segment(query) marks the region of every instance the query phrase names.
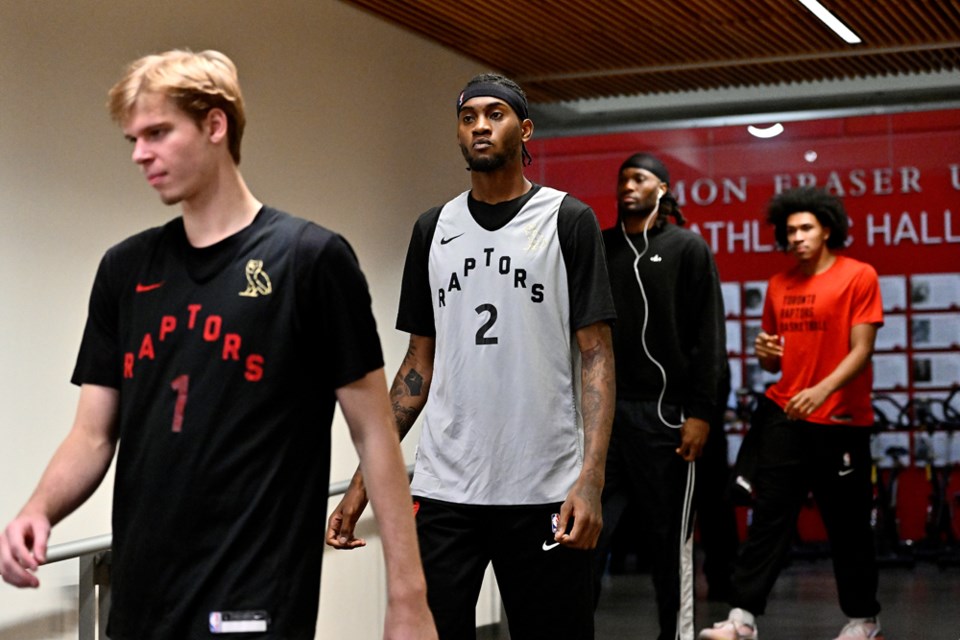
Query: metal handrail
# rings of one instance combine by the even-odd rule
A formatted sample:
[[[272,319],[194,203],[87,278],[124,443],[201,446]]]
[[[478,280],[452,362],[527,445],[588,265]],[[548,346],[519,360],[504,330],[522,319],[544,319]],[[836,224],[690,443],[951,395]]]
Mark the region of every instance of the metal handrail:
[[[104,534],[100,535],[59,544],[48,547],[47,558],[45,564],[49,564],[82,556],[83,555],[102,552],[110,549],[112,545],[112,534]]]
[[[112,546],[112,534],[101,535],[49,546],[45,565],[79,557],[78,639],[85,640],[104,639],[110,602],[110,550]],[[329,484],[328,497],[344,494],[350,485],[350,479]],[[499,626],[502,633],[506,633],[506,616],[501,607]],[[414,466],[409,464],[406,469],[408,478],[412,478]]]
[[[112,546],[112,534],[103,534],[96,536],[77,540],[50,546],[47,552],[47,558],[45,564],[49,564],[82,556],[88,554],[98,553],[109,550]],[[344,494],[349,486],[351,480],[343,480],[329,485],[328,497]],[[414,466],[410,464],[407,468],[408,477],[412,476]]]

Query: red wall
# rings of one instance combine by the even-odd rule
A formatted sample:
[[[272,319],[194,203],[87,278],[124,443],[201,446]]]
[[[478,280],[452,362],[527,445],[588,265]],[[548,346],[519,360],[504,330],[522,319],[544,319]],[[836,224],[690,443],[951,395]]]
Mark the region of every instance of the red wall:
[[[535,162],[526,172],[531,180],[570,192],[593,207],[604,229],[616,222],[615,195],[618,167],[625,158],[640,150],[652,153],[664,161],[671,173],[672,188],[691,229],[698,231],[712,247],[723,282],[736,284],[743,300],[743,283],[767,280],[771,275],[792,265],[794,261],[775,249],[772,229],[764,221],[765,205],[778,190],[815,183],[842,197],[851,222],[851,238],[846,254],[874,265],[880,275],[901,283],[907,294],[903,306],[885,305],[889,326],[898,321],[905,337],[879,349],[882,361],[906,373],[878,389],[905,404],[918,396],[944,397],[960,380],[951,373],[960,369],[960,337],[944,342],[941,334],[960,336],[960,293],[948,294],[940,304],[913,307],[912,283],[927,275],[960,273],[960,110],[935,111],[837,118],[784,123],[784,133],[772,139],[755,138],[741,125],[621,133],[534,140],[528,146]],[[923,523],[929,490],[922,471],[912,469],[902,475],[899,508],[903,538],[919,539],[923,534]],[[758,324],[756,312],[728,313],[728,329],[740,329],[744,341],[728,350],[731,362],[742,367],[738,384],[749,385],[752,357],[748,326]],[[940,325],[939,343],[927,348],[911,331],[914,311]],[[823,539],[823,530],[815,513],[801,518],[801,533],[810,540]],[[930,381],[917,376],[917,359],[932,358],[938,370]],[[953,481],[950,498],[960,487]]]
[[[784,133],[773,139],[754,138],[743,125],[612,134],[533,140],[528,146],[535,160],[527,173],[532,180],[570,192],[594,208],[604,228],[614,225],[617,170],[623,159],[638,151],[649,151],[662,159],[669,168],[675,192],[680,191],[683,213],[711,244],[724,280],[765,279],[791,262],[773,249],[773,232],[763,221],[765,205],[777,189],[806,184],[812,179],[842,196],[852,222],[852,242],[847,255],[872,263],[881,275],[960,271],[960,110],[951,110],[842,118],[786,123]]]

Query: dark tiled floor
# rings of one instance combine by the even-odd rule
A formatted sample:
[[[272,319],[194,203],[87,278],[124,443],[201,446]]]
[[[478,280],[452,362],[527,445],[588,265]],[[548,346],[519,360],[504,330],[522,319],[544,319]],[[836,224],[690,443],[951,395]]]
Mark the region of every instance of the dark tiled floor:
[[[960,640],[960,567],[939,568],[933,563],[919,562],[912,568],[881,568],[879,598],[883,607],[881,618],[887,640]],[[832,640],[846,621],[837,604],[831,564],[829,560],[795,560],[781,575],[770,599],[767,614],[759,619],[759,635],[762,640]],[[604,590],[596,616],[596,640],[655,640],[658,632],[652,587],[649,574],[630,573],[604,577]],[[728,608],[724,603],[708,602],[700,594],[696,602],[696,631],[726,617]],[[705,593],[706,587],[702,574],[698,574],[697,594]]]

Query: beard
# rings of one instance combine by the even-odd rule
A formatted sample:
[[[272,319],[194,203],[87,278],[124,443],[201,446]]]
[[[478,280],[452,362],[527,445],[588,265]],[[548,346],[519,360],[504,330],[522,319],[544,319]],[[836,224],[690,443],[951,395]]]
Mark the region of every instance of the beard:
[[[655,199],[649,206],[631,207],[618,202],[617,206],[618,218],[618,222],[642,224],[646,228],[661,228],[666,222],[666,215],[670,215],[660,207]],[[649,220],[656,210],[657,214],[656,220]]]
[[[652,213],[656,204],[655,202],[649,206],[635,207],[626,206],[623,204],[618,202],[617,209],[618,215],[618,219],[622,219],[637,218],[642,220]]]
[[[466,160],[470,171],[479,172],[483,173],[496,171],[507,164],[507,155],[502,153],[487,156],[477,157],[471,156],[469,149],[461,144],[461,150],[465,160]]]
[[[472,156],[470,148],[466,145],[460,142],[460,147],[462,154],[468,165],[468,170],[483,173],[497,171],[506,165],[512,160],[520,156],[520,141],[505,141],[502,152],[479,156]]]

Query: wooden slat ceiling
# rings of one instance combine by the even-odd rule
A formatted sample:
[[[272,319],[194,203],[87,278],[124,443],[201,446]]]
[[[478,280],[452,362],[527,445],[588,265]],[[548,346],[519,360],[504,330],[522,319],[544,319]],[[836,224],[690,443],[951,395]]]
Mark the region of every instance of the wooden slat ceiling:
[[[767,86],[808,81],[872,78],[960,69],[960,0],[824,0],[820,1],[864,40],[861,44],[847,45],[795,0],[507,0],[500,2],[465,2],[458,0],[345,0],[476,60],[520,82],[532,102],[545,104],[591,98],[650,95],[699,90]]]

